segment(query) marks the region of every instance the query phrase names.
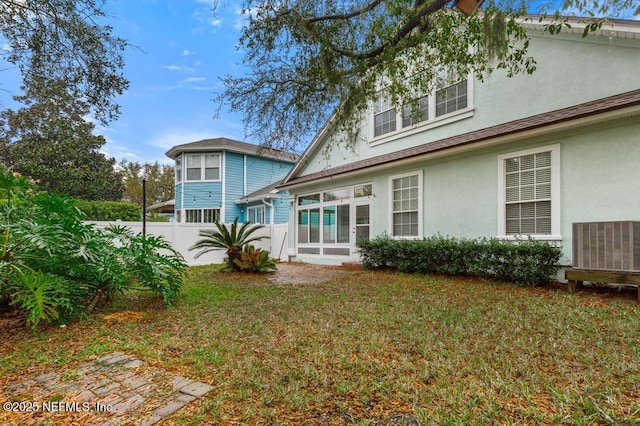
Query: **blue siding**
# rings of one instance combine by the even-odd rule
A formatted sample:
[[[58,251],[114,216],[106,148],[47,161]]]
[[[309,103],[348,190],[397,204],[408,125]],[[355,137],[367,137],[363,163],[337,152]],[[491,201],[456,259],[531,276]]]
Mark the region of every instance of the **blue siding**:
[[[232,222],[237,216],[242,223],[245,219],[245,212],[243,212],[241,206],[236,205],[235,201],[244,195],[244,155],[231,152],[225,152],[225,174],[224,178],[226,191],[225,198],[225,222]]]
[[[289,193],[288,191],[284,191],[280,193],[280,198],[272,201],[275,210],[274,217],[274,223],[277,224],[287,223],[289,220],[289,208],[288,203]]]
[[[184,205],[179,208],[220,208],[221,206],[222,182],[184,182]],[[178,205],[178,201],[176,198],[176,206]]]
[[[260,189],[284,178],[293,166],[293,164],[270,159],[251,156],[247,156],[247,194],[250,194]]]
[[[222,220],[228,223],[238,217],[239,221],[246,221],[248,206],[263,205],[262,201],[248,204],[236,204],[236,200],[283,179],[293,167],[292,163],[226,151],[222,153],[222,182],[212,182],[185,181],[175,184],[175,210],[201,208],[221,208],[224,203],[224,216]],[[275,210],[274,217],[275,223],[286,223],[288,219],[287,192],[281,198],[273,200]],[[269,207],[265,205],[266,222],[269,223],[271,215]]]
[[[176,211],[182,208],[182,183],[176,183],[175,188],[175,195],[174,193],[175,199],[175,209]]]

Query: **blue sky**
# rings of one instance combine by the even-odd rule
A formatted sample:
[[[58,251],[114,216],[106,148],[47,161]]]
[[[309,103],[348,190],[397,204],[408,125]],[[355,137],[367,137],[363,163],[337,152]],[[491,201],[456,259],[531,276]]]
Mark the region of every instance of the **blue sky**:
[[[108,143],[102,148],[106,154],[115,158],[143,162],[170,162],[164,154],[172,146],[206,138],[222,136],[245,140],[241,117],[223,111],[220,119],[213,119],[217,106],[212,100],[213,94],[220,89],[219,76],[238,71],[243,55],[236,49],[242,17],[239,0],[220,0],[214,14],[214,0],[110,0],[106,7],[112,17],[109,21],[117,34],[136,46],[127,51],[124,75],[130,82],[130,89],[118,99],[122,113],[119,119],[105,127],[97,125],[96,133],[104,136]]]

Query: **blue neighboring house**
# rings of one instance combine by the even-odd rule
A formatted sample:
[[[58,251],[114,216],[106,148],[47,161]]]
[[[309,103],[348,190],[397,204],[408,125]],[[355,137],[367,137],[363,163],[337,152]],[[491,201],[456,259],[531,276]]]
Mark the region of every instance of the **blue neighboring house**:
[[[237,217],[239,221],[266,224],[286,223],[288,219],[288,192],[279,190],[275,188],[293,167],[298,157],[294,154],[262,147],[226,138],[213,138],[174,146],[165,154],[175,161],[175,221],[185,223],[212,223],[218,221],[227,223],[232,222]]]

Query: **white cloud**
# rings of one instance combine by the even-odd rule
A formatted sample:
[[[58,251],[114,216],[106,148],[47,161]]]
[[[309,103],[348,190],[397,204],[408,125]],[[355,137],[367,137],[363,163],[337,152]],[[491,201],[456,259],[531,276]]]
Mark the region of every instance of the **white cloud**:
[[[195,71],[192,68],[184,66],[172,65],[163,65],[162,68],[166,69],[173,72],[174,71],[185,72],[190,73]]]
[[[187,49],[184,49],[182,52],[182,56],[189,56],[195,54],[195,52]]]
[[[205,81],[207,79],[204,77],[190,77],[181,81],[181,83],[192,83]]]

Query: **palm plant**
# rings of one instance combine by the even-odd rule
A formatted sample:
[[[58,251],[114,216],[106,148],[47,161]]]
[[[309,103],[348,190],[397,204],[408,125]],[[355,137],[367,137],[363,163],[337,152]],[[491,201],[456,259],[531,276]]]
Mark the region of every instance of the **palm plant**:
[[[238,217],[236,217],[229,230],[225,224],[214,222],[217,229],[205,230],[199,230],[199,236],[204,238],[198,241],[188,250],[201,250],[194,256],[197,258],[208,252],[215,250],[226,250],[226,256],[225,263],[234,271],[239,271],[241,270],[236,261],[239,260],[241,254],[244,246],[252,242],[261,240],[270,237],[264,236],[252,236],[256,231],[264,227],[264,225],[253,225],[249,222],[244,223],[238,228]]]

